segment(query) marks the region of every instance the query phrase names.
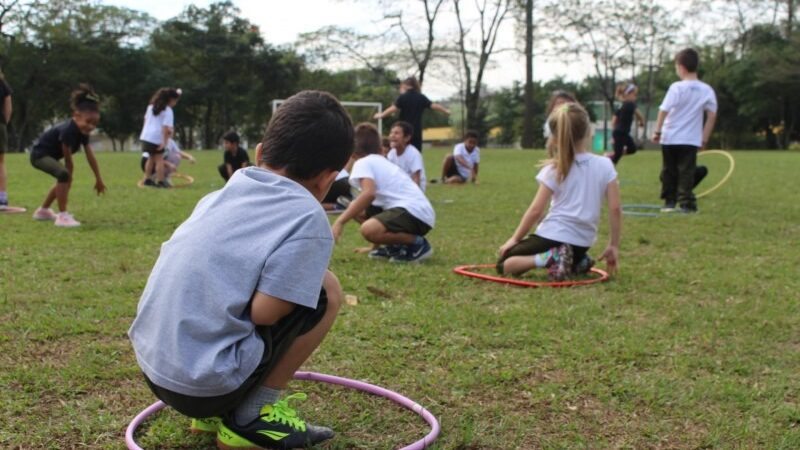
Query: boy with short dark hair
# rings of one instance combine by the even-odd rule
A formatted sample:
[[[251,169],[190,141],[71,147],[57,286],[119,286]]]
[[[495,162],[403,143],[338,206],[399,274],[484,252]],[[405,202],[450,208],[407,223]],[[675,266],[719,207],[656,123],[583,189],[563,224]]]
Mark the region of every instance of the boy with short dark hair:
[[[662,211],[667,212],[675,211],[676,205],[680,206],[680,212],[692,213],[697,211],[696,199],[692,191],[695,184],[697,152],[706,146],[715,125],[717,108],[717,99],[712,88],[698,79],[699,55],[694,49],[688,48],[679,52],[675,58],[675,70],[681,80],[671,85],[660,107],[653,138],[654,143],[662,143],[662,196],[666,202]],[[704,115],[706,119],[703,125]]]
[[[295,372],[317,348],[333,324],[343,296],[338,280],[327,269],[334,242],[327,218],[319,203],[352,153],[353,126],[346,112],[332,95],[317,91],[302,91],[284,102],[271,119],[262,143],[255,149],[259,166],[237,170],[225,187],[202,198],[189,218],[165,241],[137,308],[137,315],[129,331],[137,360],[153,393],[179,412],[192,418],[192,431],[217,432],[218,447],[226,449],[306,447],[334,436],[332,430],[305,423],[286,402],[306,397],[299,392],[280,401],[279,396]]]
[[[224,161],[222,165],[218,166],[218,170],[220,174],[227,182],[233,174],[238,169],[247,167],[251,165],[247,151],[240,146],[240,136],[235,132],[229,132],[223,137],[224,157]]]
[[[401,168],[420,187],[423,192],[425,191],[427,182],[426,178],[423,158],[420,152],[411,142],[413,135],[413,126],[407,122],[401,121],[397,121],[391,126],[389,138],[391,144],[391,148],[386,155],[387,159]]]
[[[469,180],[473,183],[478,183],[478,173],[480,158],[480,149],[478,146],[478,141],[479,137],[477,132],[473,130],[467,130],[462,143],[456,144],[451,155],[447,155],[444,160],[442,166],[442,183],[463,184]]]
[[[354,163],[350,175],[350,184],[361,189],[360,194],[353,200],[332,226],[334,237],[338,240],[346,223],[366,212],[367,219],[361,225],[361,234],[368,241],[380,247],[370,252],[369,257],[377,259],[388,259],[394,263],[418,262],[429,258],[433,252],[429,242],[424,237],[435,225],[435,213],[430,203],[417,184],[398,167],[381,155],[381,138],[374,125],[363,123],[356,126],[355,137]]]

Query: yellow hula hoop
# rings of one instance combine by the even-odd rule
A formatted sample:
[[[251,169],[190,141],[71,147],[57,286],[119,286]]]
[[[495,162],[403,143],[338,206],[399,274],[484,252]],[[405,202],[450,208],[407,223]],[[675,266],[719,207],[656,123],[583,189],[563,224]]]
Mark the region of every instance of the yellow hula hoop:
[[[706,196],[710,194],[715,191],[723,185],[729,180],[733,173],[735,168],[735,161],[733,157],[729,152],[721,150],[707,150],[707,151],[698,152],[698,156],[712,154],[717,154],[725,156],[729,161],[730,165],[728,170],[724,177],[715,185],[701,193],[695,195],[696,198],[701,198]]]
[[[192,176],[176,172],[169,175],[174,179],[180,179],[184,181],[181,183],[174,183],[171,188],[182,188],[190,186],[194,182],[194,178]],[[145,187],[143,178],[136,183],[139,188],[143,188]]]

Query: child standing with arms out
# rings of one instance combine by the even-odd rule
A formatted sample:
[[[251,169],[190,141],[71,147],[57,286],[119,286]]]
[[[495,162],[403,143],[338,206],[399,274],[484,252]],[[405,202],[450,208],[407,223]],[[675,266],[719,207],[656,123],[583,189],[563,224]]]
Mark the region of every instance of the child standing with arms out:
[[[342,233],[344,225],[350,220],[358,218],[362,213],[366,213],[367,218],[361,225],[361,234],[368,241],[380,247],[370,252],[369,257],[376,259],[388,259],[394,263],[417,262],[430,258],[433,251],[428,241],[424,237],[435,225],[435,213],[429,201],[419,187],[395,165],[381,155],[381,139],[376,126],[363,122],[356,127],[355,136],[354,164],[350,176],[350,184],[361,189],[360,193],[349,205],[332,226],[334,237],[338,240]]]
[[[589,116],[579,104],[568,103],[556,108],[547,120],[553,133],[548,142],[549,156],[536,178],[540,185],[538,192],[511,238],[499,248],[498,273],[519,275],[537,266],[535,256],[557,246],[557,262],[549,268],[549,279],[559,281],[572,277],[589,248],[595,242],[603,200],[609,204],[610,240],[600,259],[606,261],[610,272],[614,272],[617,268],[621,226],[621,204],[616,172],[610,160],[605,157],[592,155],[588,150],[592,134]],[[537,224],[536,233],[524,237]],[[550,210],[544,215],[549,202]]]
[[[420,188],[424,193],[427,183],[423,159],[419,151],[411,142],[413,131],[412,126],[407,122],[399,121],[393,124],[390,132],[389,139],[392,147],[386,156],[388,160],[401,168]]]
[[[288,401],[306,399],[301,392],[279,399],[295,371],[307,360],[329,331],[340,307],[342,292],[337,278],[327,270],[334,243],[328,220],[319,203],[350,156],[353,144],[353,128],[349,117],[335,97],[320,91],[304,91],[289,98],[271,118],[263,141],[256,149],[257,166],[236,171],[224,188],[202,198],[191,215],[164,244],[143,293],[129,333],[139,364],[154,395],[181,413],[193,418],[192,431],[217,433],[218,446],[223,449],[294,448],[316,444],[333,436],[332,430],[308,424],[289,406]]]
[[[54,126],[43,133],[34,144],[30,156],[31,166],[56,178],[56,184],[48,193],[43,203],[33,214],[34,220],[54,220],[57,227],[76,227],[81,225],[67,210],[68,198],[73,178],[74,168],[74,154],[84,147],[87,160],[96,180],[94,188],[99,196],[107,190],[102,180],[99,168],[89,141],[89,135],[97,126],[100,120],[99,105],[99,97],[88,84],[81,84],[71,95],[72,118]],[[57,201],[60,213],[55,214],[50,207],[54,201]],[[59,161],[64,159],[64,165]]]
[[[419,81],[413,76],[408,78],[401,83],[399,88],[400,94],[392,105],[381,113],[376,113],[373,119],[383,119],[399,111],[399,120],[410,124],[412,128],[413,134],[411,140],[411,144],[421,152],[422,150],[422,117],[425,110],[431,109],[449,116],[450,112],[447,108],[438,103],[431,102],[425,95],[421,93],[421,87]]]
[[[469,180],[473,183],[478,183],[478,173],[480,158],[480,149],[478,146],[478,132],[469,129],[465,134],[463,142],[456,145],[453,150],[452,154],[445,157],[442,168],[442,183],[462,184]]]
[[[251,165],[247,151],[240,146],[240,138],[238,134],[234,132],[229,132],[223,137],[224,157],[223,165],[218,166],[218,170],[220,174],[227,182],[236,170],[247,167]]]
[[[173,109],[177,104],[181,94],[180,89],[170,88],[161,88],[152,97],[146,111],[143,127],[140,137],[143,153],[147,152],[150,156],[145,166],[145,185],[166,188],[170,187],[166,180],[164,164],[164,155],[169,139],[173,136],[174,118]],[[155,173],[155,181],[151,178]]]
[[[611,156],[612,162],[616,165],[624,154],[634,154],[637,150],[635,142],[631,135],[632,124],[635,116],[640,126],[644,126],[644,118],[637,108],[636,99],[637,99],[638,89],[636,85],[632,83],[622,83],[616,87],[616,98],[622,102],[620,107],[615,111],[612,121],[613,155]]]
[[[662,196],[665,201],[663,212],[672,212],[679,204],[681,212],[692,213],[697,211],[696,199],[692,191],[696,181],[696,164],[697,152],[706,146],[715,125],[717,108],[717,99],[712,88],[698,79],[699,54],[694,49],[688,48],[679,52],[675,58],[675,70],[681,80],[671,85],[659,109],[659,113],[653,137],[653,142],[662,144]],[[704,115],[706,119],[703,125]]]
[[[0,213],[8,207],[7,186],[7,175],[4,160],[4,156],[8,148],[8,136],[7,127],[10,121],[12,112],[12,103],[11,98],[12,90],[6,81],[1,71],[0,74]]]

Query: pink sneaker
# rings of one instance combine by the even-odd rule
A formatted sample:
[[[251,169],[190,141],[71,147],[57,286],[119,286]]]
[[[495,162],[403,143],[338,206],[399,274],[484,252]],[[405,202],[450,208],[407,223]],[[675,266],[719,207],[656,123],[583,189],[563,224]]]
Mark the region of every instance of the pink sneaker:
[[[44,208],[40,207],[36,209],[33,215],[33,219],[41,221],[45,221],[49,220],[51,221],[56,220],[57,214],[50,208]]]
[[[62,212],[58,214],[55,220],[55,227],[63,227],[68,228],[77,227],[81,225],[70,213],[66,212]]]

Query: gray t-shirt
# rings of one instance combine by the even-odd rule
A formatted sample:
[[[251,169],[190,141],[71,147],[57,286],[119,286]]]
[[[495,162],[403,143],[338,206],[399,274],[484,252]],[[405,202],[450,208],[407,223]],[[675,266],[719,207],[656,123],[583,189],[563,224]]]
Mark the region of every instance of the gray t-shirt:
[[[223,189],[209,194],[200,201],[191,215],[163,245],[139,303],[136,317],[129,331],[138,362],[143,371],[156,385],[182,394],[203,397],[222,395],[236,390],[259,364],[263,351],[263,342],[250,319],[249,302],[256,291],[296,304],[316,308],[323,278],[333,249],[333,239],[328,220],[319,202],[300,184],[263,169],[252,167],[237,171]]]

